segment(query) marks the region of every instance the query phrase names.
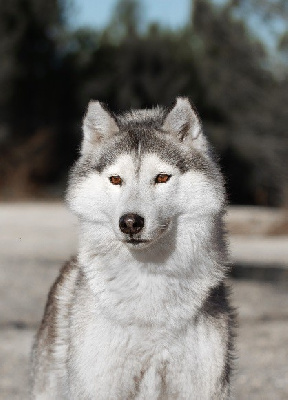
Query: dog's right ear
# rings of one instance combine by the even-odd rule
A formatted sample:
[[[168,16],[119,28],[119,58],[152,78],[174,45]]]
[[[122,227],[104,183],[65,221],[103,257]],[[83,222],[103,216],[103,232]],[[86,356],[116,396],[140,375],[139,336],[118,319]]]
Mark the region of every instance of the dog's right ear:
[[[88,105],[87,111],[83,120],[83,125],[82,127],[84,136],[82,142],[81,153],[83,154],[88,152],[96,146],[103,140],[110,137],[119,132],[119,129],[117,125],[116,121],[109,111],[105,107],[103,104],[98,101],[91,100]]]

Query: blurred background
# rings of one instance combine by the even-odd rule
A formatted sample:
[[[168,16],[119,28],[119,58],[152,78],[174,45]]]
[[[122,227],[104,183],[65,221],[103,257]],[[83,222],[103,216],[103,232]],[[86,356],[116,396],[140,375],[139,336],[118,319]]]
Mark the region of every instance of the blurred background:
[[[49,287],[57,275],[60,264],[74,253],[77,247],[77,222],[62,205],[69,168],[77,157],[81,138],[81,122],[89,99],[97,99],[108,104],[112,111],[119,112],[128,109],[162,105],[169,106],[178,95],[190,96],[203,120],[204,129],[219,155],[221,167],[226,178],[230,206],[226,217],[233,269],[230,278],[233,288],[232,299],[239,312],[238,356],[234,381],[236,400],[286,400],[288,396],[288,182],[288,0],[8,0],[0,3],[0,316],[0,400],[28,399],[29,355],[32,341],[42,315]]]
[[[0,199],[39,198],[56,198],[62,195],[66,184],[67,172],[77,154],[81,136],[81,120],[89,99],[98,99],[107,103],[113,111],[171,104],[177,95],[189,95],[195,104],[203,120],[205,130],[220,156],[222,166],[227,179],[229,199],[232,204],[283,206],[288,204],[287,162],[288,154],[288,69],[288,2],[284,0],[169,0],[119,0],[98,1],[88,0],[8,0],[0,3],[0,158]]]

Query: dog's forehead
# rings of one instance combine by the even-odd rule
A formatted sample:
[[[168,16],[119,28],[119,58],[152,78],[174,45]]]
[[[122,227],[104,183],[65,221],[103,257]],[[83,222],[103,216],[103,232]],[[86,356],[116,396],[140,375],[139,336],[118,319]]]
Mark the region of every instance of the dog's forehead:
[[[114,158],[113,162],[110,163],[106,165],[102,172],[106,174],[130,174],[134,172],[135,170],[135,157],[131,154],[126,153],[122,153],[120,154]]]
[[[122,122],[120,132],[102,143],[99,147],[95,148],[95,154],[93,151],[79,161],[74,169],[74,173],[79,176],[85,176],[90,172],[95,171],[101,173],[112,165],[123,156],[128,160],[131,156],[134,163],[140,164],[145,155],[153,155],[163,162],[177,168],[182,174],[191,170],[197,170],[209,175],[211,174],[211,166],[205,156],[195,149],[187,147],[181,143],[172,138],[170,134],[161,129],[160,118],[155,125],[155,120],[151,119],[151,114],[145,115],[145,121],[138,119],[126,123]]]
[[[163,172],[172,173],[178,168],[174,166],[160,158],[156,153],[145,153],[140,156],[137,153],[131,154],[124,153],[115,158],[114,162],[108,165],[103,171],[106,174],[141,175],[151,174]]]
[[[117,115],[116,118],[120,131],[132,132],[136,130],[150,130],[161,129],[166,115],[168,111],[160,107],[157,107],[152,109],[147,109],[131,110],[123,114]]]
[[[95,168],[98,172],[102,172],[102,171],[116,162],[114,161],[123,155],[131,155],[134,161],[139,163],[145,155],[152,155],[152,154],[160,160],[176,167],[183,173],[189,169],[187,153],[173,142],[168,140],[167,134],[151,130],[144,130],[142,127],[141,131],[135,129],[135,130],[118,135],[102,147],[100,154],[96,161]]]
[[[164,162],[174,167],[178,168],[181,174],[193,169],[208,174],[211,168],[207,163],[207,158],[203,156],[200,152],[192,148],[186,148],[181,144],[176,142],[169,137],[169,134],[155,129],[144,129],[142,125],[139,129],[134,129],[128,132],[124,132],[116,136],[103,145],[94,163],[93,168],[100,173],[110,165],[114,164],[116,159],[123,155],[131,155],[139,164],[145,155],[154,155]]]

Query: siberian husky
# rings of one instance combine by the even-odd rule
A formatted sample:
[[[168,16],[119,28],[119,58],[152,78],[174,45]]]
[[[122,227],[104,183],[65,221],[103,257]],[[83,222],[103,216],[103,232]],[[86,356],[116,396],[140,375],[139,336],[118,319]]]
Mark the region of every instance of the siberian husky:
[[[99,101],[90,101],[83,123],[83,139],[80,158],[72,169],[67,195],[68,206],[79,217],[80,231],[78,255],[64,266],[50,292],[44,316],[33,349],[33,374],[32,399],[109,400],[143,399],[213,400],[228,399],[230,395],[230,383],[233,313],[228,301],[225,280],[228,262],[223,223],[226,202],[223,179],[203,132],[199,119],[188,99],[179,97],[170,109],[158,108],[132,111],[119,115],[112,114]]]

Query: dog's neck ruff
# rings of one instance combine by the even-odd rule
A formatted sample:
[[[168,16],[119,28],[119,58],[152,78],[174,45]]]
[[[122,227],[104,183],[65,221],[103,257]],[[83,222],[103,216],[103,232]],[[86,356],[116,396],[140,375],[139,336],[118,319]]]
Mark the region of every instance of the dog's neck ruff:
[[[106,252],[101,248],[96,249],[91,242],[86,240],[85,229],[82,229],[82,236],[80,241],[79,262],[84,275],[87,279],[87,283],[95,298],[95,306],[109,319],[124,325],[164,326],[174,330],[182,329],[197,313],[201,307],[211,288],[217,285],[224,277],[223,259],[220,260],[215,244],[211,245],[202,237],[208,238],[207,232],[190,232],[186,231],[185,237],[177,238],[178,242],[171,250],[161,256],[156,254],[157,246],[155,245],[155,258],[148,248],[140,253],[130,251],[124,243],[110,243],[106,248]],[[147,255],[147,260],[145,260],[145,251]],[[169,248],[169,243],[165,246]],[[91,236],[89,232],[87,236]]]

